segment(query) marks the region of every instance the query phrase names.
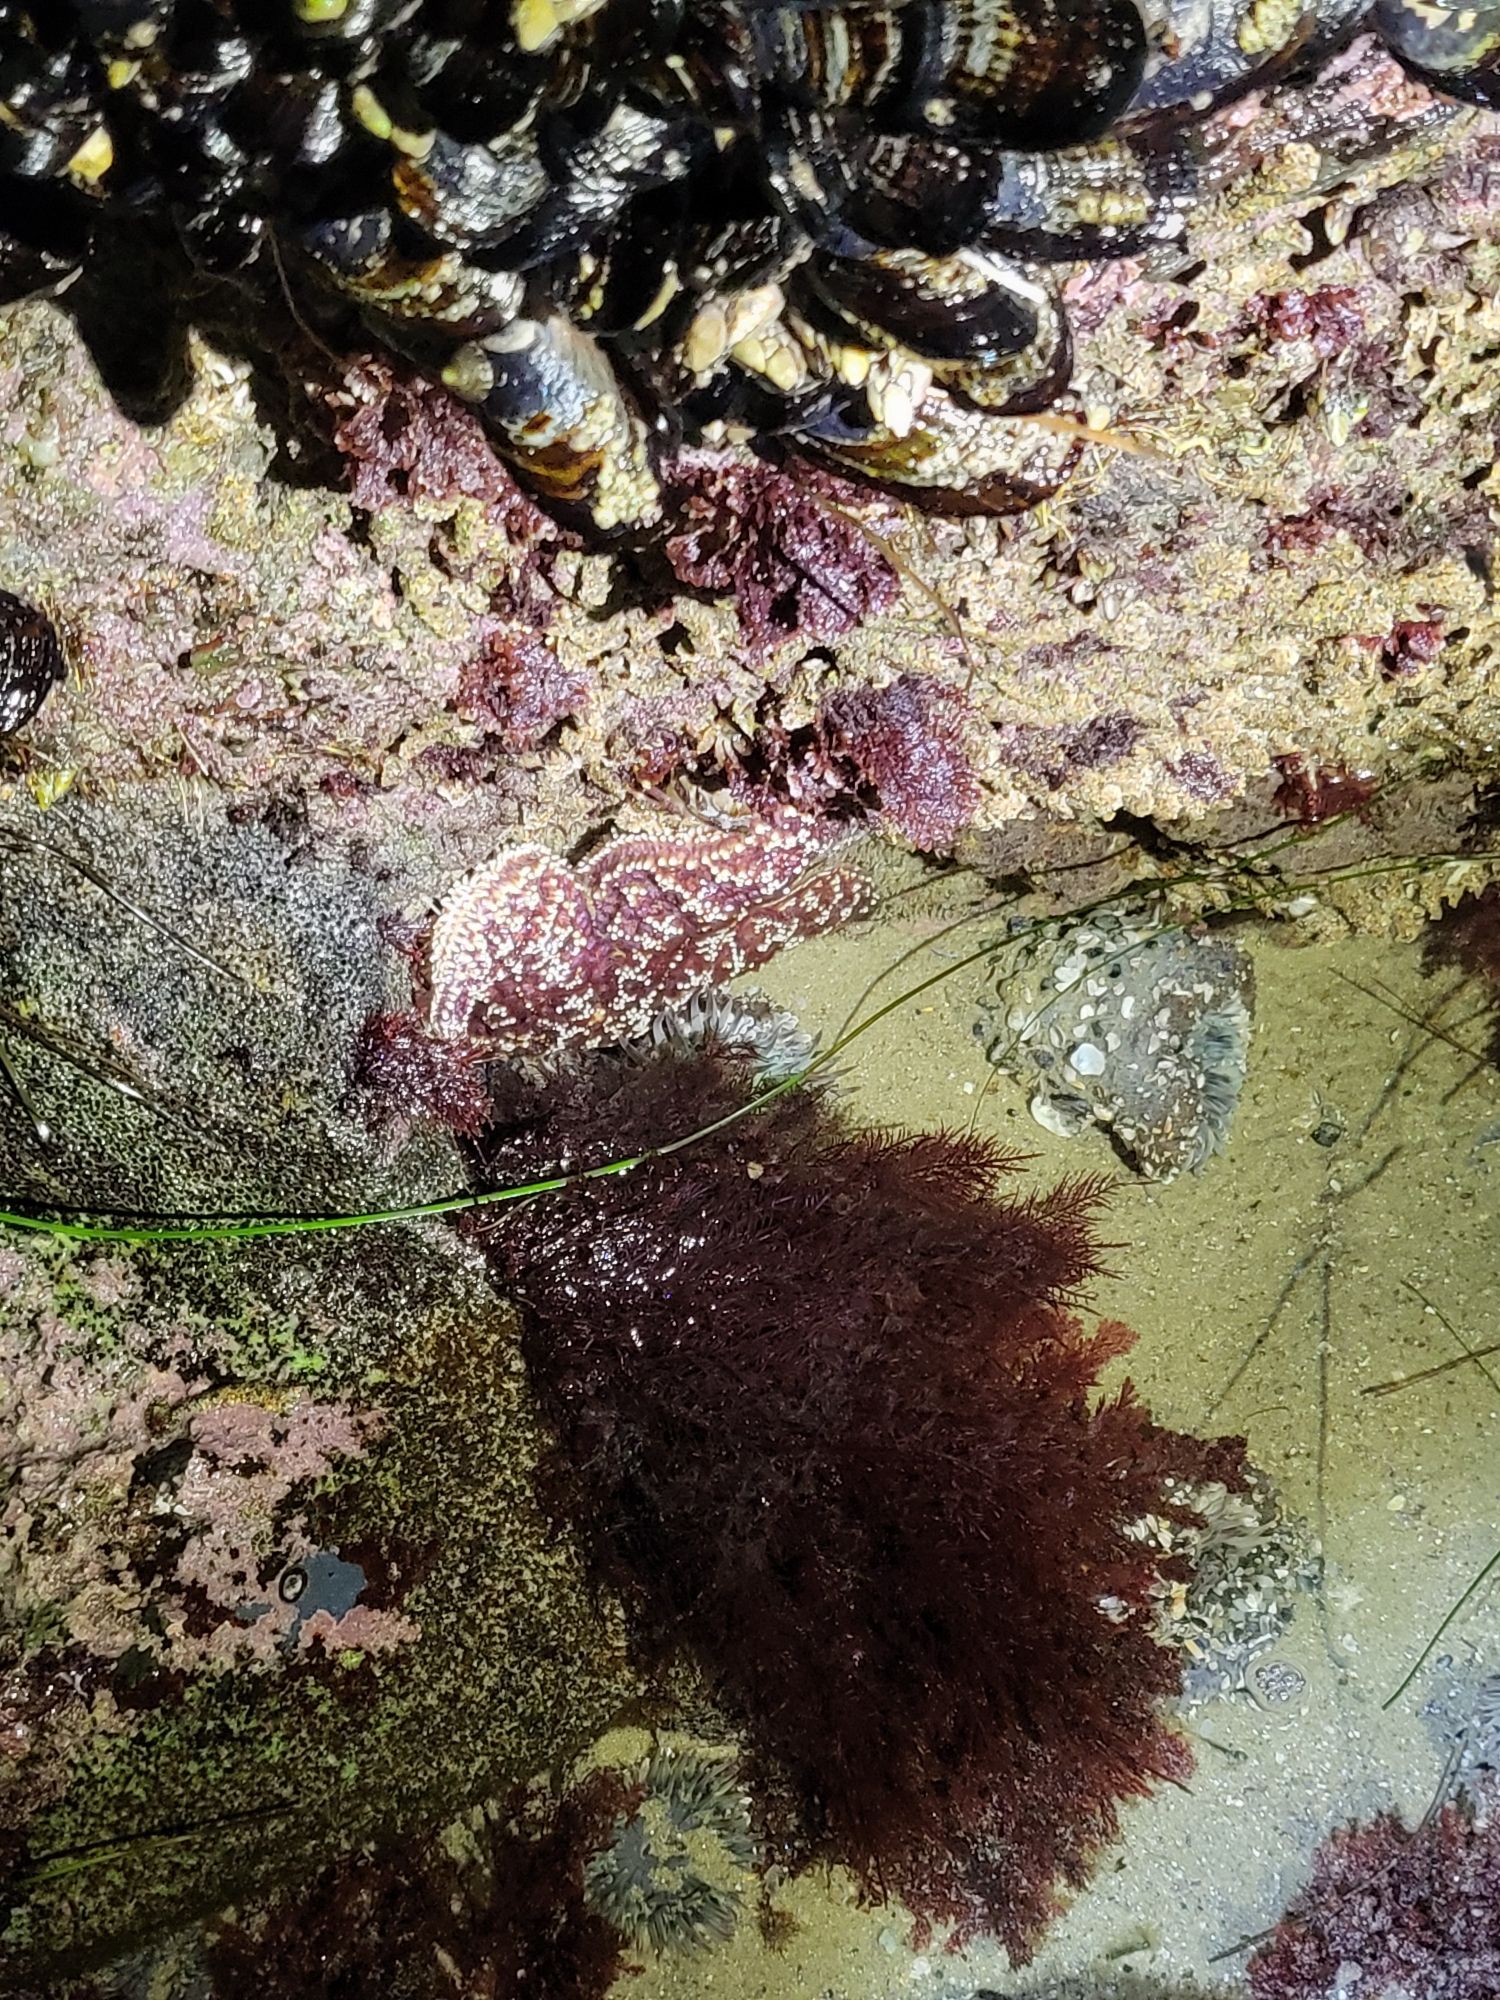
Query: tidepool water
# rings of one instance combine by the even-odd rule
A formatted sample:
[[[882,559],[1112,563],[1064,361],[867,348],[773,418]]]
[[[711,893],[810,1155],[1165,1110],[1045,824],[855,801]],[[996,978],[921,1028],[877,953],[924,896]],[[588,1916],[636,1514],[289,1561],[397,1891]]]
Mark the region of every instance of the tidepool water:
[[[1161,1420],[1186,1431],[1243,1433],[1253,1458],[1322,1541],[1326,1574],[1273,1652],[1305,1677],[1305,1692],[1271,1713],[1233,1694],[1191,1712],[1198,1766],[1190,1784],[1125,1810],[1123,1836],[1022,1973],[984,1942],[952,1955],[935,1939],[919,1950],[899,1909],[864,1908],[839,1872],[780,1886],[772,1902],[796,1924],[773,1951],[747,1916],[733,1941],[701,1955],[662,1957],[616,1987],[631,2000],[892,2000],[965,2000],[976,1992],[1233,1991],[1246,1957],[1225,1950],[1271,1923],[1303,1883],[1315,1845],[1332,1826],[1392,1807],[1418,1820],[1438,1783],[1466,1690],[1500,1663],[1500,1574],[1472,1597],[1400,1698],[1385,1706],[1436,1628],[1500,1543],[1500,1355],[1385,1389],[1500,1337],[1500,1274],[1494,1250],[1500,1202],[1500,1074],[1463,1051],[1485,1047],[1480,995],[1449,972],[1425,975],[1419,945],[1358,937],[1291,948],[1276,929],[1240,931],[1254,956],[1258,998],[1247,1080],[1228,1148],[1200,1173],[1164,1186],[1131,1180],[1097,1130],[1063,1141],[1035,1125],[1020,1084],[991,1070],[972,1031],[987,972],[961,962],[984,928],[943,935],[937,920],[906,920],[802,946],[750,981],[831,1038],[847,1019],[945,969],[948,976],[864,1033],[843,1057],[843,1085],[862,1119],[905,1126],[974,1128],[1028,1154],[1039,1182],[1086,1169],[1118,1174],[1104,1233],[1118,1245],[1090,1303],[1139,1332],[1127,1371]]]

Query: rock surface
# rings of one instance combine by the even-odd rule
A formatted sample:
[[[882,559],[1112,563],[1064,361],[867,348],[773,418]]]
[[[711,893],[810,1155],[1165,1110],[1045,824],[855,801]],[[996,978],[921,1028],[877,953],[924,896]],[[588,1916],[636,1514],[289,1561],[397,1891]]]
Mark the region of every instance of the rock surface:
[[[254,1242],[72,1243],[9,1229],[0,1240],[0,1912],[0,1991],[41,1991],[51,1975],[416,1822],[428,1826],[589,1742],[635,1690],[614,1628],[545,1524],[531,1484],[539,1444],[510,1313],[449,1231],[412,1224]],[[36,812],[0,817],[0,942],[6,969],[0,1047],[19,1090],[0,1091],[0,1146],[8,1204],[224,1213],[389,1207],[463,1184],[452,1146],[430,1138],[385,1161],[363,1123],[349,1073],[354,1032],[393,976],[373,923],[373,890],[336,863],[307,861],[261,827],[234,827],[202,790],[175,810],[137,798],[49,815],[40,849]]]
[[[8,526],[0,583],[55,612],[73,671],[10,751],[7,780],[44,799],[130,780],[203,779],[233,797],[280,801],[317,834],[357,840],[424,897],[516,836],[567,849],[670,779],[757,781],[814,799],[845,785],[918,843],[946,845],[954,830],[912,776],[925,757],[980,830],[1026,815],[1194,817],[1233,798],[1282,756],[1405,775],[1435,762],[1491,760],[1495,729],[1493,350],[1500,332],[1500,141],[1492,117],[1443,108],[1362,44],[1313,89],[1233,114],[1222,178],[1172,269],[1125,262],[1079,269],[1067,285],[1079,342],[1074,404],[1101,438],[1058,500],[1011,522],[940,523],[791,467],[770,479],[700,456],[680,476],[750,566],[676,553],[678,573],[730,582],[719,601],[678,586],[661,556],[587,554],[540,517],[443,398],[375,364],[334,365],[310,346],[233,359],[231,327],[198,341],[188,398],[165,424],[141,429],[116,412],[59,301],[0,315],[0,501]],[[802,535],[820,553],[783,601],[766,598]],[[323,448],[285,419],[288,406],[317,417]],[[883,724],[858,704],[896,686]]]

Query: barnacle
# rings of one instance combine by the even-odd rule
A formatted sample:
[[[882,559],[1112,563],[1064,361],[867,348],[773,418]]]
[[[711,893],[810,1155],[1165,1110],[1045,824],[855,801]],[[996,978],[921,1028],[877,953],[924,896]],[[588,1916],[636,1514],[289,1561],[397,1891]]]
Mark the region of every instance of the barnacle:
[[[1500,102],[1500,10],[1394,0],[1032,0],[243,0],[41,0],[0,10],[0,297],[63,289],[122,220],[172,242],[201,270],[267,293],[284,281],[324,324],[337,303],[479,410],[501,450],[544,501],[595,533],[642,533],[663,514],[660,462],[679,442],[774,441],[949,508],[1014,509],[1054,491],[1078,457],[1078,437],[1021,421],[1052,404],[1070,373],[1068,327],[1047,267],[1069,258],[1124,255],[1181,235],[1200,189],[1216,172],[1204,114],[1313,60],[1369,24],[1412,71],[1451,95]]]

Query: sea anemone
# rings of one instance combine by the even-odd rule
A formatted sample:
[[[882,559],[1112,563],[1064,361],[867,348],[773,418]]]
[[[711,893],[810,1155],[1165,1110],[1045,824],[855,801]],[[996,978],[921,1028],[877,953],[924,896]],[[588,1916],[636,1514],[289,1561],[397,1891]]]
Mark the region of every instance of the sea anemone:
[[[1244,950],[1224,936],[1165,925],[1158,909],[1102,909],[1058,930],[1048,929],[1007,949],[1000,959],[997,998],[984,1004],[977,1030],[991,1062],[1032,1086],[1031,1113],[1044,1128],[1066,1138],[1098,1124],[1127,1165],[1150,1180],[1170,1181],[1183,1171],[1196,1171],[1225,1146],[1246,1073],[1254,1007],[1254,970]]]
[[[805,1073],[818,1051],[817,1037],[805,1030],[793,1014],[778,1007],[758,990],[733,993],[716,988],[701,992],[679,1006],[665,1008],[652,1023],[647,1035],[634,1045],[645,1053],[665,1051],[681,1055],[704,1049],[717,1049],[752,1059],[752,1084],[759,1090]]]
[[[702,1948],[732,1936],[756,1854],[747,1800],[737,1786],[732,1758],[687,1747],[659,1746],[630,1781],[641,1790],[638,1806],[616,1818],[608,1843],[586,1864],[583,1887],[588,1905],[633,1944],[658,1951]]]
[[[1317,1586],[1322,1567],[1316,1546],[1302,1522],[1284,1513],[1273,1484],[1252,1470],[1241,1490],[1231,1490],[1217,1480],[1195,1488],[1168,1483],[1168,1494],[1197,1518],[1174,1525],[1155,1515],[1132,1525],[1131,1532],[1187,1560],[1191,1579],[1164,1589],[1160,1637],[1181,1649],[1185,1661],[1183,1702],[1190,1707],[1224,1694],[1244,1693],[1259,1706],[1277,1700],[1276,1690],[1291,1687],[1299,1676],[1283,1663],[1264,1663],[1282,1668],[1262,1684],[1257,1663],[1291,1623],[1298,1596]]]

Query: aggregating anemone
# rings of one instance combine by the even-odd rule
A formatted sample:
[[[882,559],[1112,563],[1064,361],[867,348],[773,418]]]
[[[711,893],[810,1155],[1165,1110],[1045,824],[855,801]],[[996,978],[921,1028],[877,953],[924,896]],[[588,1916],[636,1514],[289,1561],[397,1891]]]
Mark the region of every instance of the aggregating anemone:
[[[642,1042],[653,1051],[670,1050],[681,1054],[707,1046],[750,1057],[753,1085],[759,1088],[781,1083],[804,1072],[817,1054],[818,1038],[804,1028],[796,1017],[755,990],[733,992],[709,987],[678,1006],[666,1008],[655,1018]]]
[[[1316,1587],[1322,1574],[1321,1557],[1305,1525],[1283,1509],[1271,1481],[1252,1470],[1242,1490],[1232,1491],[1216,1480],[1195,1488],[1169,1487],[1173,1499],[1192,1510],[1196,1520],[1174,1525],[1155,1515],[1132,1525],[1133,1534],[1188,1563],[1190,1577],[1163,1590],[1161,1636],[1182,1651],[1184,1662],[1183,1704],[1189,1709],[1226,1694],[1244,1694],[1259,1707],[1273,1707],[1299,1693],[1300,1672],[1286,1662],[1263,1659],[1290,1625],[1299,1597]]]
[[[1149,1179],[1164,1181],[1200,1167],[1225,1144],[1246,1071],[1254,1001],[1254,970],[1246,953],[1228,937],[1163,926],[1159,912],[1145,908],[1102,908],[1074,922],[1029,935],[1001,951],[997,960],[997,999],[985,1001],[977,1030],[991,1062],[1030,1084],[1032,1117],[1059,1136],[1073,1137],[1095,1123],[1132,1168]]]
[[[589,1906],[635,1945],[655,1950],[696,1949],[727,1940],[734,1932],[744,1894],[751,1881],[756,1854],[747,1801],[736,1782],[732,1757],[692,1746],[659,1745],[630,1778],[640,1802],[616,1818],[607,1842],[584,1867],[584,1890]]]

